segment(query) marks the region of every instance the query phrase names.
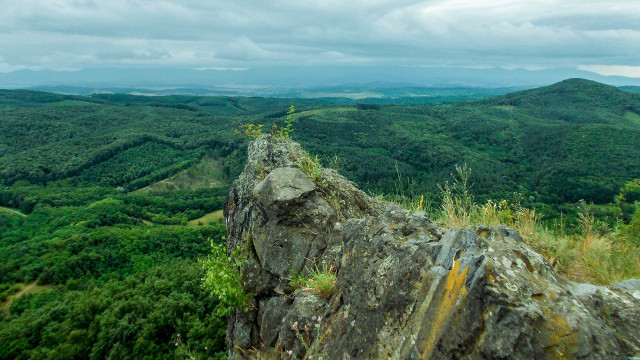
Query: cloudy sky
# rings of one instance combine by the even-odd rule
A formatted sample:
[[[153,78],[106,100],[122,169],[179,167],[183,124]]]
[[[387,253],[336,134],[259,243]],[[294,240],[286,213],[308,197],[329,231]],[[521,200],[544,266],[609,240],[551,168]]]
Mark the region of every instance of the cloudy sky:
[[[535,69],[563,67],[579,68],[600,73],[640,77],[640,0],[429,0],[425,1],[391,0],[145,0],[0,0],[0,73],[21,69],[75,69],[105,67],[157,66],[196,69],[242,69],[265,65],[372,65],[494,67]]]

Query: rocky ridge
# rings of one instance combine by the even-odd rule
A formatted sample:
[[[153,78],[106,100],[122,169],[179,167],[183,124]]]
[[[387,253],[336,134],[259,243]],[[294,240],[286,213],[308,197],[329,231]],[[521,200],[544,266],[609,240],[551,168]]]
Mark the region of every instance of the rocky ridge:
[[[630,280],[607,287],[573,283],[558,275],[544,258],[525,244],[517,232],[505,227],[439,230],[424,212],[411,212],[371,198],[333,170],[319,167],[297,143],[264,134],[250,144],[247,165],[228,193],[225,211],[229,254],[238,248],[247,258],[241,269],[245,290],[253,294],[247,310],[237,310],[230,316],[227,335],[231,359],[257,358],[262,359],[601,359],[640,357],[640,280]],[[292,288],[291,279],[297,274],[305,274],[318,269],[336,274],[335,290],[328,296],[308,288]]]

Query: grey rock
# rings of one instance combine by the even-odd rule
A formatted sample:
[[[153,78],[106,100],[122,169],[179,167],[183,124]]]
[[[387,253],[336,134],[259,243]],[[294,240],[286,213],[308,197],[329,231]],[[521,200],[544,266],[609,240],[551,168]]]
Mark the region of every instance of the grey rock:
[[[287,325],[284,321],[284,318],[287,314],[290,307],[285,298],[281,296],[274,296],[265,302],[264,311],[260,319],[260,336],[265,345],[270,347],[275,345],[276,342],[280,333],[287,330]]]
[[[285,359],[289,350],[294,358],[361,359],[587,359],[632,358],[640,353],[640,280],[628,280],[608,287],[573,283],[558,275],[544,258],[527,246],[516,231],[502,226],[440,231],[422,211],[413,213],[371,198],[333,170],[321,169],[319,179],[312,181],[297,168],[296,160],[306,155],[297,144],[263,135],[250,145],[247,166],[228,194],[225,212],[229,252],[240,245],[250,255],[242,270],[247,290],[255,294],[250,312],[238,311],[230,317],[227,335],[231,359],[255,358]],[[305,289],[293,290],[289,285],[290,275],[321,267],[334,269],[337,276],[334,294],[327,300]]]
[[[328,302],[313,293],[306,292],[301,292],[297,294],[293,303],[283,320],[283,326],[279,334],[278,341],[275,348],[286,350],[291,350],[294,356],[298,356],[303,357],[306,353],[306,347],[312,343],[316,336],[321,323],[317,322],[318,316],[325,317],[328,311]]]
[[[638,290],[640,290],[640,279],[629,279],[613,284],[612,287],[620,289],[624,289],[633,291]]]
[[[266,178],[256,185],[254,189],[254,196],[257,202],[264,208],[270,210],[269,218],[287,218],[287,212],[303,205],[314,191],[317,187],[299,168],[285,167],[275,169],[268,174]]]

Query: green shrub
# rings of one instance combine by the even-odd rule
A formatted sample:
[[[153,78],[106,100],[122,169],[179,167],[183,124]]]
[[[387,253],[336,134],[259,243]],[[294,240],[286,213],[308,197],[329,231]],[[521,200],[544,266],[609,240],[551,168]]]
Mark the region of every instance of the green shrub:
[[[637,206],[636,210],[633,215],[631,219],[629,224],[623,227],[622,231],[623,235],[629,238],[629,240],[636,244],[640,248],[640,206]]]
[[[255,139],[259,137],[262,133],[263,124],[244,124],[239,127],[239,130],[234,130],[234,134],[238,135],[242,135],[252,139]]]
[[[232,256],[227,256],[226,251],[226,246],[223,244],[216,244],[212,242],[212,253],[207,259],[203,261],[203,266],[207,271],[203,281],[203,287],[207,288],[217,297],[220,302],[216,309],[216,314],[222,316],[230,314],[232,310],[246,306],[248,300],[252,295],[244,291],[243,285],[242,276],[239,270],[246,260],[246,255],[241,247],[237,247]]]

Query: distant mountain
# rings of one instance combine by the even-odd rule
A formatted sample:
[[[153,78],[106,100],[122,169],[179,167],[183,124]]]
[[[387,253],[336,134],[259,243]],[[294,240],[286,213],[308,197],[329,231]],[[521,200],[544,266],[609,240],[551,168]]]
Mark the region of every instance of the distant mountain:
[[[636,93],[640,93],[640,86],[622,86],[621,89],[631,92]]]
[[[580,123],[605,123],[616,124],[627,112],[640,113],[640,107],[637,95],[619,89],[615,87],[584,79],[569,79],[550,86],[514,93],[484,101],[489,104],[517,106],[532,113],[539,113],[550,119],[560,119],[566,121]]]
[[[145,89],[150,92],[157,91],[162,94],[175,93],[184,93],[184,89],[191,91],[201,89],[198,95],[215,94],[229,94],[267,96],[276,96],[283,93],[289,94],[296,90],[332,86],[356,85],[360,88],[392,88],[399,84],[403,87],[479,87],[487,88],[506,87],[532,87],[548,85],[567,78],[580,77],[618,86],[625,85],[640,85],[640,79],[598,75],[594,73],[573,69],[526,70],[522,69],[509,70],[500,68],[481,69],[446,67],[356,66],[296,66],[286,67],[272,66],[266,67],[239,69],[205,69],[201,70],[166,68],[108,68],[86,69],[75,71],[39,71],[23,70],[0,74],[0,88],[65,87],[79,87],[102,91],[110,88],[127,89]],[[380,86],[374,84],[386,84]]]

